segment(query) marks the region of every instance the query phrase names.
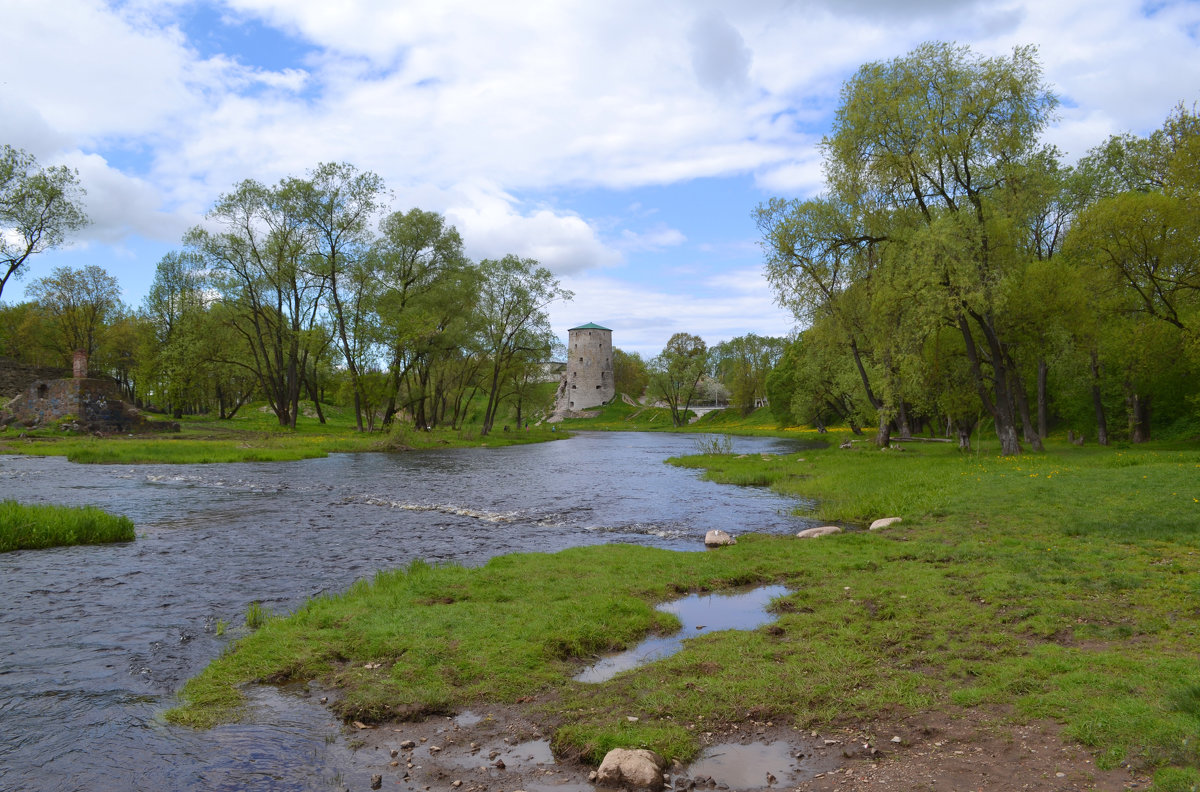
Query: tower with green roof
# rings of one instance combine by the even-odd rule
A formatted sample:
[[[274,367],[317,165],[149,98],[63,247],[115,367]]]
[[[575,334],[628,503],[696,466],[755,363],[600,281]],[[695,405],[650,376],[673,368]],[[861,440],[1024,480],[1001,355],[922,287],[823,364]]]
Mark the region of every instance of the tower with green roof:
[[[594,323],[588,323],[569,329],[567,367],[561,379],[555,406],[556,412],[579,411],[605,404],[615,396],[612,360],[612,330]]]

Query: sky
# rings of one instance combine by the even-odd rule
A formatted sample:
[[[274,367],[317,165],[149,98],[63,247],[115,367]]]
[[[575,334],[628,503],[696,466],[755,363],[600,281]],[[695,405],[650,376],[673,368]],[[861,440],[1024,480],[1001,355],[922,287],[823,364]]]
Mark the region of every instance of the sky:
[[[1200,0],[681,0],[578,2],[567,0],[224,0],[0,0],[6,36],[0,51],[0,141],[27,150],[43,165],[64,164],[78,170],[92,224],[66,247],[28,260],[24,279],[5,288],[4,301],[19,302],[29,282],[58,266],[100,265],[119,279],[126,303],[139,306],[153,281],[156,263],[237,183],[249,177],[270,184],[335,160],[380,174],[389,186],[391,209],[440,211],[462,234],[467,253],[476,260],[514,254],[535,258],[576,295],[550,308],[551,325],[564,342],[569,328],[592,321],[614,329],[614,345],[653,357],[675,331],[698,334],[710,344],[748,333],[786,336],[796,323],[776,302],[762,274],[763,256],[752,212],[771,197],[809,197],[822,191],[820,140],[829,131],[842,86],[863,63],[901,57],[925,41],[955,41],[982,55],[1006,55],[1016,46],[1036,45],[1046,80],[1061,99],[1058,119],[1045,135],[1071,162],[1113,133],[1146,134],[1161,125],[1175,104],[1200,102]]]

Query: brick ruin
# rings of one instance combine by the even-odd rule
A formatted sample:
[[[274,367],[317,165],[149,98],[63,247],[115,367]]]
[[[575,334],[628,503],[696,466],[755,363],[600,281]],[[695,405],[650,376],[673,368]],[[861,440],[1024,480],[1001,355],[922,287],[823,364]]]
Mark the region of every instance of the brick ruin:
[[[179,423],[164,421],[149,421],[136,409],[121,400],[117,384],[111,380],[88,377],[86,353],[76,352],[74,361],[72,378],[36,379],[8,402],[0,412],[0,425],[37,428],[58,424],[75,424],[70,427],[98,433],[133,433],[179,431]]]

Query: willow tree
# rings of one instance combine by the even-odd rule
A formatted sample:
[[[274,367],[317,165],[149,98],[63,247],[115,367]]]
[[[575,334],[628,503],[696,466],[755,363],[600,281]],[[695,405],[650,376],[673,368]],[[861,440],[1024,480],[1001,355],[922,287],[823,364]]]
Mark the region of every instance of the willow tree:
[[[895,300],[921,300],[922,310],[904,309],[884,340],[915,341],[932,328],[911,326],[937,316],[961,333],[975,389],[987,413],[993,417],[1004,454],[1020,453],[1014,390],[1021,383],[1004,334],[1002,284],[1016,276],[1027,254],[1022,243],[1021,217],[1013,216],[1014,205],[1029,213],[1019,195],[1030,164],[1054,159],[1054,151],[1041,146],[1037,139],[1053,114],[1057,98],[1043,83],[1033,47],[1017,47],[1010,57],[979,57],[965,47],[929,42],[901,58],[866,64],[845,84],[831,134],[821,143],[829,191],[823,206],[810,202],[807,220],[797,224],[797,250],[817,253],[815,275],[829,274],[824,285],[834,284],[835,264],[839,266],[843,292],[850,287],[845,279],[873,282],[872,305],[900,306]],[[881,435],[892,397],[872,391],[871,401],[881,411]],[[919,292],[888,294],[886,284],[924,285]],[[831,292],[810,276],[811,285],[794,289],[798,295]],[[883,372],[892,372],[896,363],[884,360]],[[873,274],[881,267],[891,270],[885,278]]]

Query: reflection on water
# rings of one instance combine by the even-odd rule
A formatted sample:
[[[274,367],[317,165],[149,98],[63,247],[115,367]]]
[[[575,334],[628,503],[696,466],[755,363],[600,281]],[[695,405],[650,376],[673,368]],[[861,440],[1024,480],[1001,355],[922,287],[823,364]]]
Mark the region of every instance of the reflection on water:
[[[775,786],[785,789],[790,786],[813,778],[819,773],[830,771],[837,766],[838,761],[835,754],[823,755],[819,752],[797,752],[795,744],[783,741],[741,744],[727,743],[714,745],[705,749],[699,758],[688,767],[688,772],[693,779],[710,779],[713,784],[731,789],[758,789]]]
[[[788,590],[783,585],[772,585],[737,594],[692,595],[658,606],[658,610],[676,615],[683,627],[671,636],[647,638],[632,649],[603,659],[576,675],[576,681],[592,683],[603,682],[624,671],[639,667],[674,654],[682,649],[682,641],[701,633],[733,629],[752,630],[775,619],[765,609],[772,600],[787,594]]]
[[[0,553],[0,735],[0,789],[327,789],[336,781],[353,786],[343,743],[327,710],[310,700],[268,689],[255,693],[255,716],[245,723],[199,732],[167,725],[161,717],[179,687],[228,645],[232,630],[218,636],[217,623],[239,624],[250,601],[284,614],[314,595],[345,590],[354,581],[419,558],[477,565],[498,554],[611,542],[626,542],[697,551],[710,528],[792,533],[813,524],[788,515],[794,503],[762,489],[724,487],[700,480],[695,472],[661,464],[667,456],[694,453],[694,440],[683,435],[587,434],[566,441],[510,448],[343,455],[297,462],[194,465],[73,465],[60,458],[0,457],[0,498],[98,507],[131,517],[138,528],[136,543]],[[797,446],[767,438],[738,438],[738,452],[784,453]]]

